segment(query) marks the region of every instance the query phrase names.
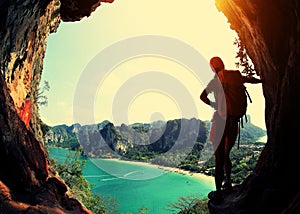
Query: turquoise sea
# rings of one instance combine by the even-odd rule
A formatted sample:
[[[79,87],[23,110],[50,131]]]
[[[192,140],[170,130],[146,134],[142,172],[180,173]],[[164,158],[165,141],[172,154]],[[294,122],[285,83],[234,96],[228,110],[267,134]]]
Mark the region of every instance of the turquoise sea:
[[[86,159],[86,166],[83,172],[84,175],[89,182],[94,185],[92,191],[102,196],[110,196],[116,198],[119,203],[119,212],[133,212],[137,213],[142,206],[149,208],[148,214],[163,214],[172,213],[165,209],[168,204],[176,202],[179,197],[192,195],[197,196],[200,198],[206,197],[209,192],[214,189],[213,179],[201,179],[196,176],[185,175],[173,172],[168,172],[153,166],[147,166],[132,162],[97,158],[95,159]],[[49,148],[50,156],[60,161],[64,161],[68,150],[59,148]]]

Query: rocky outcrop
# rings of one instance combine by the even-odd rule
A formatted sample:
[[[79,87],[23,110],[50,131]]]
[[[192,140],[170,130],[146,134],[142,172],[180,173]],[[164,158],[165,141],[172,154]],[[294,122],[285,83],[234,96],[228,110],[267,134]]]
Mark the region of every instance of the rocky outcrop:
[[[20,118],[15,108],[14,102],[9,93],[9,91],[2,75],[0,75],[0,165],[0,213],[87,213],[91,213],[83,207],[81,203],[68,197],[67,188],[63,181],[57,177],[54,171],[48,166],[48,162],[42,144],[38,141],[33,133],[27,129],[26,125]]]
[[[241,40],[246,46],[247,51],[253,62],[256,70],[263,80],[263,91],[266,103],[265,115],[268,138],[268,141],[252,175],[248,177],[242,185],[237,187],[233,193],[226,195],[224,204],[217,206],[210,203],[211,213],[298,213],[300,209],[299,193],[300,191],[300,176],[297,171],[300,167],[299,155],[300,147],[298,134],[300,127],[300,113],[299,115],[300,103],[299,95],[300,89],[300,4],[299,0],[285,1],[278,0],[274,1],[268,0],[263,1],[255,0],[248,1],[230,0],[216,0],[216,5],[227,17],[232,29],[236,30]]]
[[[59,11],[60,1],[28,1],[18,1],[13,4],[9,1],[1,1],[0,5],[1,21],[0,26],[1,30],[0,35],[0,66],[1,72],[4,77],[14,103],[17,112],[26,125],[28,129],[33,131],[38,139],[42,141],[42,136],[39,125],[38,118],[37,96],[41,77],[46,46],[46,40],[49,34],[57,29],[60,21]]]
[[[200,120],[193,118],[195,119],[177,119],[164,122],[159,121],[149,124],[138,123],[130,125],[121,124],[121,126],[117,126],[107,121],[94,125],[88,125],[82,126],[76,124],[77,129],[73,129],[74,125],[70,126],[62,125],[52,127],[45,136],[45,143],[48,145],[71,148],[74,143],[82,146],[84,154],[90,157],[102,157],[113,156],[117,157],[122,156],[126,156],[126,152],[134,153],[142,151],[146,152],[163,153],[167,152],[171,149],[181,149],[184,147],[193,146],[197,142],[206,142],[207,134],[207,129],[205,123]]]
[[[75,124],[69,127],[66,125],[59,125],[51,128],[45,133],[44,140],[44,144],[48,146],[55,146],[65,148],[75,149],[79,147],[80,146],[77,138],[77,134],[79,130],[81,127],[79,124]]]
[[[19,0],[15,1],[1,0],[0,5],[0,171],[0,213],[90,213],[79,202],[68,197],[66,185],[58,178],[48,165],[42,143],[42,136],[37,103],[39,98],[38,93],[46,47],[46,41],[49,34],[55,32],[61,20],[61,5],[77,5],[77,20],[90,14],[101,1],[76,1],[42,0]],[[63,17],[75,17],[72,11],[75,7],[70,10],[63,10]],[[84,9],[81,14],[81,8]]]
[[[83,17],[87,17],[90,16],[91,13],[96,10],[97,7],[100,6],[101,2],[106,2],[111,3],[115,0],[92,0],[78,1],[66,0],[62,0],[61,2],[61,6],[60,11],[61,17],[63,21],[78,21],[82,19]]]
[[[48,175],[48,167],[46,158],[41,143],[37,141],[32,132],[27,131],[25,124],[19,118],[12,99],[9,94],[9,91],[5,84],[3,76],[0,75],[0,91],[1,89],[0,98],[1,107],[0,126],[0,170],[1,168],[0,180],[5,183],[9,187],[15,189],[29,189],[33,186],[39,185],[45,181]]]

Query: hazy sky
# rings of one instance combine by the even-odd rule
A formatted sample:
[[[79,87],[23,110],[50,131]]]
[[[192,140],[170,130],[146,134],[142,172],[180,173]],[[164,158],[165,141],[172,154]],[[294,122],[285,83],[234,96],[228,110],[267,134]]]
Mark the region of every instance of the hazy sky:
[[[225,16],[215,8],[213,1],[209,0],[202,1],[192,0],[186,5],[182,1],[166,0],[162,1],[154,0],[116,0],[111,4],[102,4],[90,17],[74,23],[62,23],[56,33],[49,35],[42,79],[50,83],[50,90],[47,94],[48,98],[48,106],[40,109],[41,116],[44,122],[50,125],[66,124],[70,125],[75,122],[83,124],[100,122],[107,119],[117,124],[123,123],[148,122],[159,119],[173,119],[183,117],[189,118],[194,117],[206,120],[211,119],[212,110],[199,100],[199,95],[212,75],[207,62],[211,57],[218,55],[224,60],[226,68],[235,69],[237,47],[233,43],[236,36],[235,32],[231,30]],[[247,108],[253,123],[264,128],[264,102],[261,85],[246,85],[253,101]]]

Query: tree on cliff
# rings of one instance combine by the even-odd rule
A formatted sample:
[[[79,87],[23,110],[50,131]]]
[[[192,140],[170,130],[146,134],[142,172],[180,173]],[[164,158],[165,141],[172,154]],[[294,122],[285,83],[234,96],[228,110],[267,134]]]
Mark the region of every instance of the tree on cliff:
[[[94,194],[91,189],[91,185],[86,179],[83,175],[82,171],[85,166],[85,160],[80,159],[82,150],[80,146],[73,155],[71,152],[68,153],[64,163],[55,163],[55,168],[57,172],[70,188],[71,191],[75,198],[80,201],[84,202],[85,206],[92,211],[97,214],[113,214],[118,212],[118,204],[116,199],[111,198],[107,197],[106,199],[102,199],[98,194]]]
[[[48,104],[48,98],[46,94],[46,92],[50,90],[50,85],[48,81],[44,81],[44,85],[36,91],[35,91],[34,95],[34,99],[36,103],[40,106],[47,106]]]

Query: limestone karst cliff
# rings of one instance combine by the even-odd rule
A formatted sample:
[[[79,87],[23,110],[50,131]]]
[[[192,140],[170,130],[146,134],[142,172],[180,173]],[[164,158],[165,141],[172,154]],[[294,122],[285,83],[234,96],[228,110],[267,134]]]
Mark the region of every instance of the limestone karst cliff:
[[[192,147],[197,142],[206,142],[207,134],[206,124],[202,121],[194,118],[188,119],[181,118],[167,121],[157,121],[150,123],[136,123],[129,125],[123,124],[117,126],[107,120],[97,124],[83,125],[75,124],[70,126],[62,125],[51,127],[45,136],[45,145],[49,145],[68,148],[82,146],[83,153],[89,157],[102,157],[129,158],[127,153],[152,152],[159,154],[165,153],[173,149],[173,152],[178,151],[184,153],[185,150],[191,151]],[[181,128],[185,125],[185,129]]]
[[[14,1],[0,0],[0,131],[0,210],[6,213],[59,213],[63,212],[76,213],[89,213],[78,201],[68,198],[66,186],[57,178],[51,178],[41,142],[41,133],[38,121],[38,111],[36,101],[36,95],[41,77],[47,37],[50,33],[55,32],[61,20],[66,21],[77,21],[93,12],[104,1],[98,0],[73,1],[69,0],[18,0]],[[300,85],[300,0],[216,0],[216,6],[227,16],[232,28],[236,31],[244,43],[257,71],[263,80],[263,91],[266,105],[265,116],[268,135],[268,141],[254,172],[241,186],[236,187],[232,193],[226,195],[224,203],[218,206],[210,205],[211,213],[299,213],[300,205],[300,190],[298,169],[300,168],[298,131],[300,127],[300,101],[299,97]]]

